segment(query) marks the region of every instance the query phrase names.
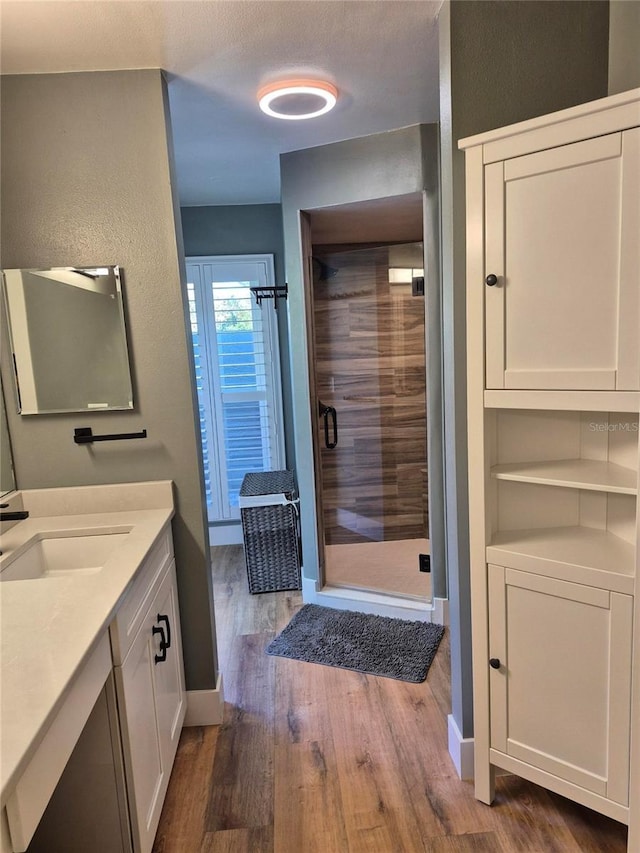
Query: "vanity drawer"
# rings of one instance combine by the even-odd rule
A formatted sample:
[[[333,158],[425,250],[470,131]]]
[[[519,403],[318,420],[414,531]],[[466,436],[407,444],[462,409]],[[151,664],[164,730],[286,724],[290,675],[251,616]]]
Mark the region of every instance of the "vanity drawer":
[[[164,573],[173,558],[173,545],[171,528],[169,524],[142,564],[135,577],[132,585],[110,626],[110,634],[113,664],[117,666],[122,664],[133,642],[159,586]]]

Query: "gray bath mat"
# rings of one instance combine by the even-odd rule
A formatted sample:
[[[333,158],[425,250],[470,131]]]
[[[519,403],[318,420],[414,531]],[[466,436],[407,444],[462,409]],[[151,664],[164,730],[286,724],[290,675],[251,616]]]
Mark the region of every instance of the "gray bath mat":
[[[298,611],[287,626],[266,648],[267,654],[343,668],[374,675],[412,682],[424,681],[445,629],[437,624],[378,616],[308,604]]]

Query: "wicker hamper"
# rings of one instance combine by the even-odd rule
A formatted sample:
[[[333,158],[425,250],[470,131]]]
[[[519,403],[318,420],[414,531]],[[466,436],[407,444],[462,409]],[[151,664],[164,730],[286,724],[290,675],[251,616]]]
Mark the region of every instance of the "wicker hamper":
[[[267,472],[252,472],[245,475],[239,494],[239,498],[249,590],[251,594],[301,588],[298,525],[298,503],[296,498],[293,472],[284,470]]]

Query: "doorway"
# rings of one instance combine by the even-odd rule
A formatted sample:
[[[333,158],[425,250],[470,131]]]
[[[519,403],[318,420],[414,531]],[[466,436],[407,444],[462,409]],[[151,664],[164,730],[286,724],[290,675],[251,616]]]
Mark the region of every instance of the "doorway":
[[[426,351],[422,208],[413,196],[401,203],[383,200],[374,208],[357,204],[311,212],[310,315],[313,342],[312,385],[315,390],[316,487],[323,588],[394,596],[427,604],[431,601],[427,450]]]
[[[229,256],[186,257],[187,291],[198,400],[208,518],[210,524],[236,523],[239,530],[240,513],[238,495],[246,472],[278,470],[285,466],[279,346],[276,311],[266,303],[258,302],[251,288],[271,288],[275,283],[273,255]]]

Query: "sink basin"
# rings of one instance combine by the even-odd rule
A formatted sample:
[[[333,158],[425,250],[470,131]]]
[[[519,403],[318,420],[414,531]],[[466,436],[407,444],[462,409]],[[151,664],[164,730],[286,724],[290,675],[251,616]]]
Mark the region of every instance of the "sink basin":
[[[128,526],[114,529],[108,528],[81,531],[59,531],[39,534],[14,555],[7,555],[0,565],[0,581],[26,580],[75,574],[88,574],[100,571],[115,551],[125,543],[131,530]]]

